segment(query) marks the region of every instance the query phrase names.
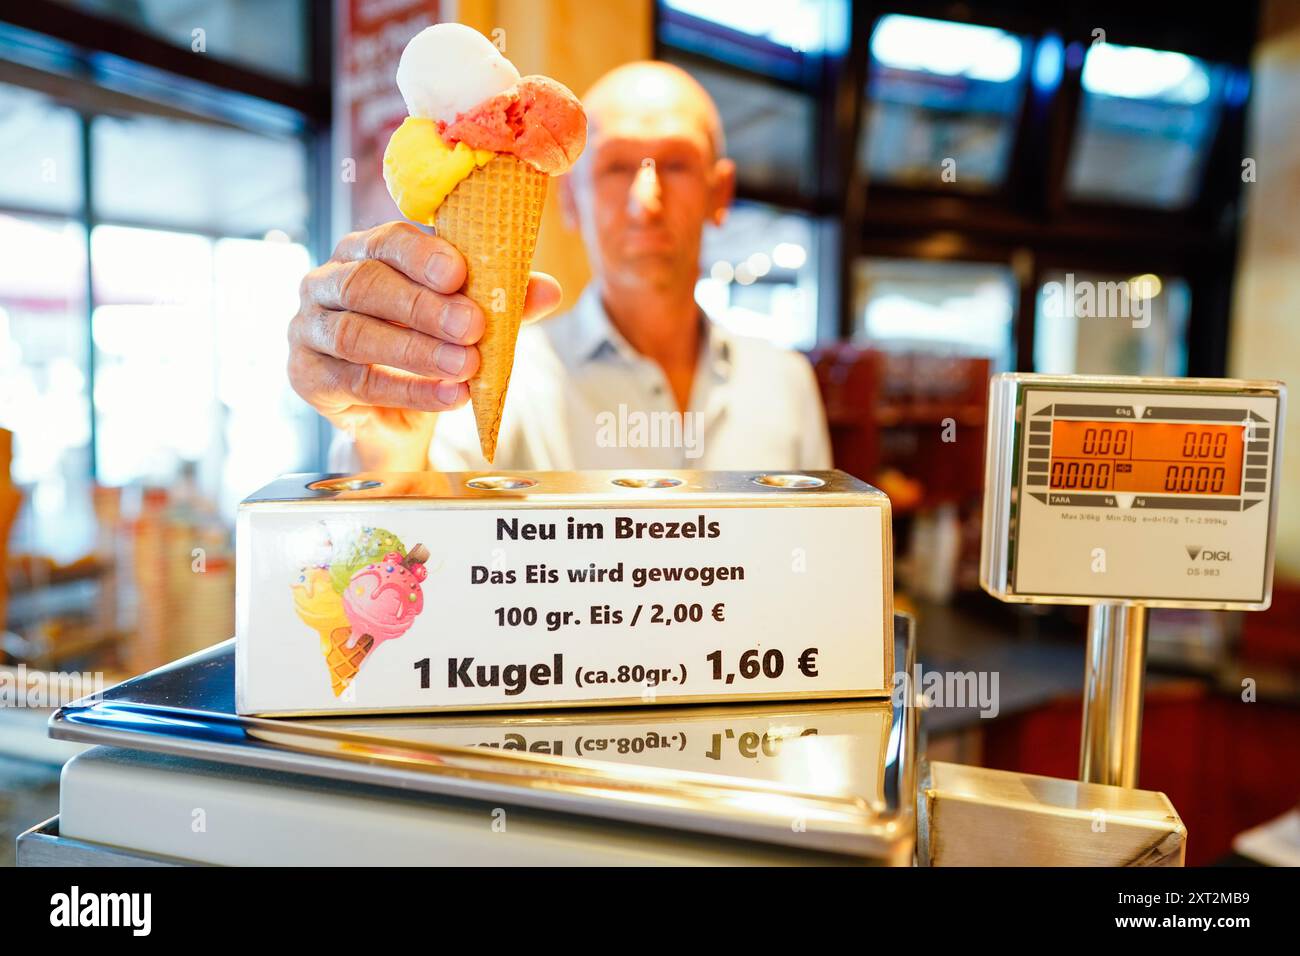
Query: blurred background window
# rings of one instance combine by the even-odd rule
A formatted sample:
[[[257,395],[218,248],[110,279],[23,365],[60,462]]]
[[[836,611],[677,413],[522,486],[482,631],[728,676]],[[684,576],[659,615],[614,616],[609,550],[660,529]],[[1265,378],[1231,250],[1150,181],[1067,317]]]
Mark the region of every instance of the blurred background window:
[[[724,127],[728,155],[744,159],[738,163],[738,174],[746,186],[767,190],[783,190],[791,194],[811,193],[814,189],[816,164],[814,155],[816,104],[810,95],[776,85],[765,79],[745,76],[719,68],[700,64],[697,60],[670,52],[665,59],[686,69],[702,84],[716,102]]]
[[[222,238],[215,242],[213,261],[214,296],[212,318],[216,348],[214,375],[216,407],[221,411],[220,430],[204,459],[213,483],[222,489],[220,504],[226,517],[232,519],[236,503],[266,482],[268,476],[318,468],[323,457],[318,440],[318,415],[289,386],[286,373],[288,354],[287,326],[297,310],[299,282],[314,263],[307,248],[280,235],[267,239]]]
[[[828,100],[826,67],[829,60],[843,55],[849,41],[850,5],[841,0],[662,0],[659,7],[657,55],[691,73],[716,101],[724,129],[728,154],[737,164],[737,200],[723,228],[705,230],[697,298],[710,315],[737,334],[760,337],[786,348],[811,349],[838,308],[838,288],[822,273],[835,257],[821,252],[838,244],[838,216],[827,213],[823,169],[828,159],[820,130]]]
[[[1086,272],[1070,273],[1059,271],[1047,274],[1037,296],[1034,343],[1034,371],[1058,374],[1111,374],[1161,376],[1187,375],[1187,329],[1191,292],[1182,278],[1145,274],[1130,276]]]
[[[866,103],[867,115],[860,147],[861,160],[873,180],[902,185],[938,187],[949,184],[972,191],[995,189],[1003,183],[1024,93],[1027,61],[1025,40],[1001,29],[892,14],[879,19],[870,39],[870,65]],[[949,179],[940,178],[947,168],[951,171]]]
[[[201,458],[216,429],[210,414],[214,384],[212,328],[210,320],[212,289],[211,241],[203,236],[98,225],[92,232],[91,249],[96,301],[92,323],[95,352],[96,453],[98,477],[109,485],[122,485],[141,479],[160,484],[175,477],[179,462]]]
[[[192,463],[200,488],[214,495],[227,517],[232,517],[236,502],[275,475],[310,466],[315,448],[313,416],[289,388],[284,371],[287,354],[287,325],[296,308],[298,282],[311,263],[306,248],[286,240],[210,239],[202,235],[106,226],[97,226],[90,237],[96,297],[93,324],[96,364],[95,392],[97,468],[99,480],[111,485],[171,483]]]
[[[87,491],[91,473],[89,377],[89,351],[86,332],[86,238],[80,215],[83,207],[81,121],[76,112],[35,91],[0,83],[0,207],[24,212],[0,213],[0,375],[0,426],[15,433],[12,480],[31,489],[28,504],[13,537],[26,546],[72,558],[83,552],[92,536]]]
[[[15,544],[66,559],[78,556],[94,541],[88,494],[91,471],[91,431],[89,353],[86,331],[86,245],[83,225],[71,220],[0,214],[0,312],[0,426],[14,432],[13,481],[28,489],[27,506],[15,534]]]
[[[659,0],[658,41],[666,47],[725,63],[778,82],[805,84],[814,79],[822,56],[843,50],[847,46],[850,14],[848,0]]]
[[[789,348],[809,348],[817,341],[817,242],[815,220],[798,213],[781,211],[754,203],[741,203],[732,209],[724,227],[706,230],[702,250],[701,277],[696,286],[696,299],[710,316],[736,334],[760,337]]]
[[[155,224],[235,236],[261,236],[274,229],[302,242],[307,235],[309,207],[307,152],[301,140],[273,137],[224,126],[145,116],[115,117],[99,116],[91,124],[91,142],[94,165],[95,214],[98,219]]]
[[[0,214],[0,328],[0,426],[16,432],[14,475],[30,492],[22,526],[32,546],[61,553],[83,548],[94,531],[87,490],[91,481],[112,485],[172,482],[187,464],[193,465],[199,488],[231,515],[238,500],[277,473],[313,467],[319,445],[317,420],[289,388],[284,374],[286,325],[296,309],[296,285],[312,262],[307,247],[310,201],[307,147],[301,139],[271,136],[218,124],[142,115],[95,115],[84,125],[76,112],[39,93],[0,83],[0,135],[6,174],[0,177],[0,206],[25,212]],[[87,237],[83,190],[83,149],[89,154],[95,227]],[[93,318],[87,311],[87,238],[94,285]]]
[[[56,0],[65,5],[106,18],[120,21],[177,46],[288,79],[299,80],[306,78],[308,71],[307,0]]]
[[[330,6],[299,0],[35,0],[0,5],[0,431],[0,668],[101,673],[106,686],[229,638],[234,631],[233,518],[238,501],[279,474],[318,469],[324,461],[324,423],[288,386],[286,328],[296,310],[298,284],[324,243],[319,229],[330,215],[323,159],[330,118],[328,55],[316,42],[328,37]],[[13,835],[30,824],[39,804],[13,799],[12,756],[41,754],[41,778],[54,777],[67,752],[48,748],[41,711],[0,707],[0,866],[12,859]]]
[[[997,264],[889,259],[879,257],[859,259],[854,272],[855,341],[878,347],[988,357],[995,372],[1014,367],[1012,329],[1017,284],[1009,266]]]
[[[797,52],[818,52],[826,48],[830,27],[828,17],[838,12],[831,8],[840,5],[821,0],[665,0],[664,6],[670,10],[708,21],[752,37],[762,38]]]
[[[4,175],[0,175],[0,205],[67,214],[79,214],[82,203],[82,160],[80,119],[76,112],[35,91],[0,83],[0,150]]]
[[[1076,199],[1171,209],[1184,208],[1194,200],[1210,142],[1220,118],[1227,71],[1185,54],[1101,42],[1088,49],[1082,72],[1083,95],[1074,147],[1067,172],[1067,192]]]

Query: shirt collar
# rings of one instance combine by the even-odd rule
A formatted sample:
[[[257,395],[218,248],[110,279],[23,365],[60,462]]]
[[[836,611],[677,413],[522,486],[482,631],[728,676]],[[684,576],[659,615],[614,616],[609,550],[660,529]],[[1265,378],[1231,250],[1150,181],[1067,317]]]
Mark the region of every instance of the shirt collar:
[[[630,362],[643,359],[611,322],[601,299],[597,284],[593,281],[585,288],[571,312],[566,347],[571,361],[580,365],[599,360],[608,355],[616,355]],[[719,380],[725,380],[730,376],[734,351],[731,334],[712,319],[701,309],[701,352],[710,373]]]

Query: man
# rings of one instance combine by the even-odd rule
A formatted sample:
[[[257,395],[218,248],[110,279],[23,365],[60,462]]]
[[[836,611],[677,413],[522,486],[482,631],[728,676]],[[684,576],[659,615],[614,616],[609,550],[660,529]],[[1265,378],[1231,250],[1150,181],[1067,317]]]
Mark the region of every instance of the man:
[[[722,224],[734,191],[735,167],[725,156],[717,109],[701,86],[682,70],[664,63],[640,62],[617,68],[598,81],[583,99],[589,122],[589,146],[560,189],[565,214],[583,235],[595,276],[572,312],[521,331],[495,462],[496,469],[574,470],[599,468],[814,469],[831,467],[824,414],[810,367],[803,357],[756,339],[732,335],[705,317],[694,300],[703,226]],[[394,223],[343,238],[330,261],[307,275],[301,287],[301,308],[291,324],[289,373],[294,389],[342,432],[330,456],[333,470],[477,470],[487,466],[480,455],[465,383],[476,372],[484,316],[460,290],[466,273],[463,260],[451,245],[408,224]],[[527,295],[526,318],[535,319],[553,310],[561,295],[554,278],[534,273]]]

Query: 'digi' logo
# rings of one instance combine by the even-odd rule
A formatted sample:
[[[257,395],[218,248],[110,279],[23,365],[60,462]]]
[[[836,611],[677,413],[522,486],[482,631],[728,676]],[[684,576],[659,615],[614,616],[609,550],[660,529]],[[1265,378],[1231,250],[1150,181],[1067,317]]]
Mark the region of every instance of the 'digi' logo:
[[[1231,560],[1230,551],[1219,551],[1204,549],[1199,546],[1194,546],[1190,545],[1186,547],[1187,554],[1192,561],[1196,561],[1199,557],[1202,561],[1211,562],[1225,562]]]

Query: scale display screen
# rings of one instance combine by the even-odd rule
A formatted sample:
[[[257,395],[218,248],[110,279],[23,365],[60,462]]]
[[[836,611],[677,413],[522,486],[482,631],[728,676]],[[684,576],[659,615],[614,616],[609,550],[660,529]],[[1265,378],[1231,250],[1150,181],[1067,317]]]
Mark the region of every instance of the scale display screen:
[[[1115,422],[1060,419],[1053,421],[1049,464],[1050,488],[1054,490],[1106,491],[1159,494],[1240,495],[1245,444],[1248,437],[1246,425],[1221,425],[1139,422],[1123,424]]]
[[[1146,606],[1260,610],[1270,603],[1285,390],[1280,382],[1009,373],[993,377],[990,387],[981,576],[984,589],[1006,601],[1059,604],[1142,603]]]

